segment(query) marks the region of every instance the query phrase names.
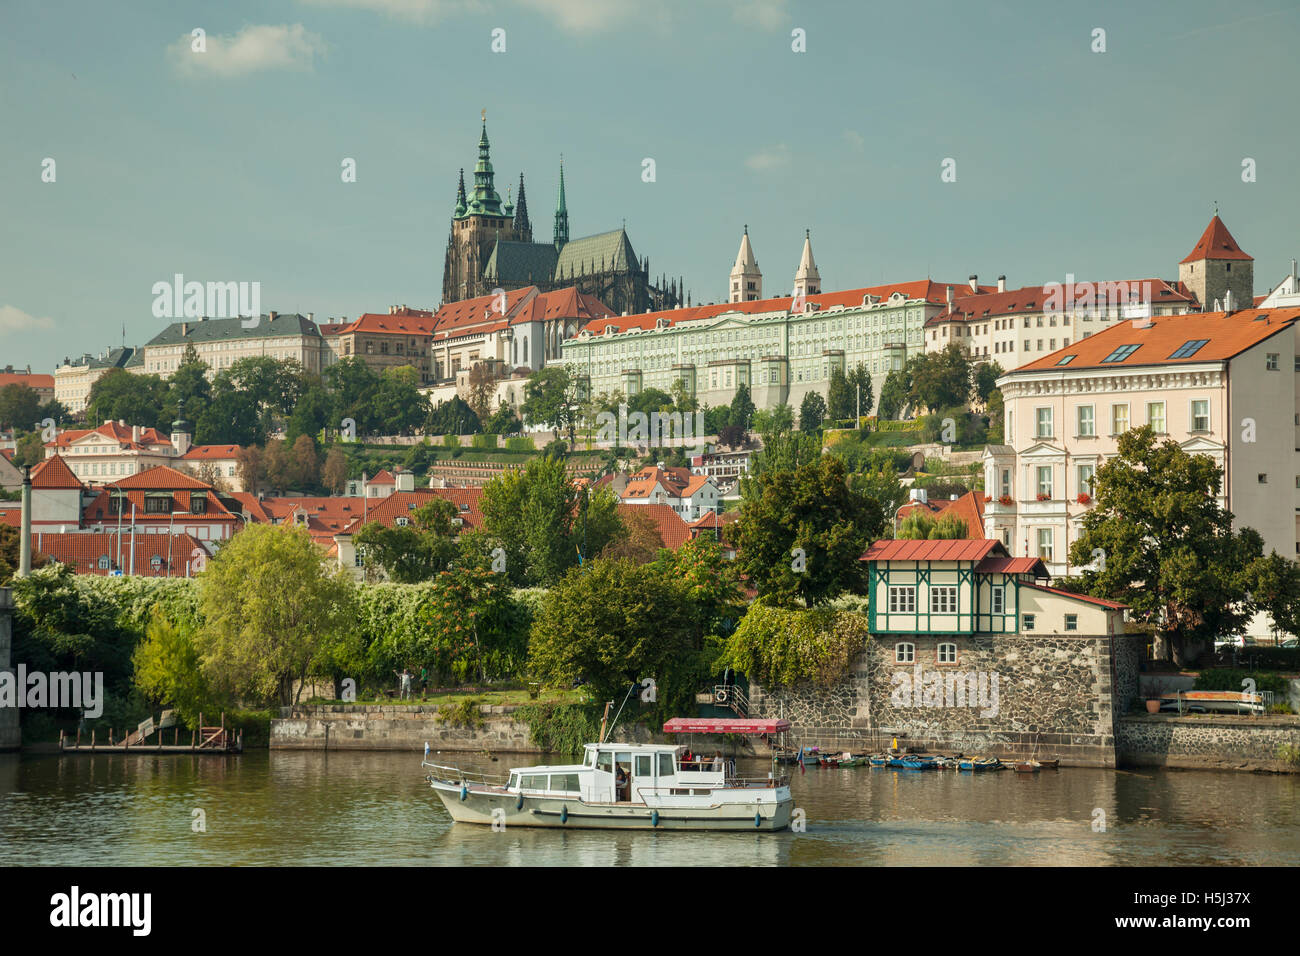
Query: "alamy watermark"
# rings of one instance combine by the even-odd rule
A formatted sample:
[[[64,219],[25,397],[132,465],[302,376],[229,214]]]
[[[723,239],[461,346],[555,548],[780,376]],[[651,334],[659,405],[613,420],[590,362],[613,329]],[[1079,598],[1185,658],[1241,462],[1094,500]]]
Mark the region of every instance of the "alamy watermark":
[[[1049,282],[1043,286],[1043,313],[1050,316],[1072,315],[1101,318],[1113,315],[1123,319],[1140,319],[1150,316],[1151,282],[1075,282],[1074,274],[1068,272],[1064,283]]]
[[[891,704],[898,708],[920,707],[929,708],[980,708],[980,716],[987,718],[997,717],[999,707],[999,673],[980,671],[923,671],[918,661],[910,673],[900,669],[892,674]]]
[[[618,415],[608,411],[599,413],[596,417],[598,431],[597,440],[625,447],[636,444],[645,444],[650,447],[665,447],[674,439],[684,447],[704,437],[705,425],[703,412],[688,413],[628,412],[627,404],[620,404]],[[690,450],[693,455],[703,455],[707,449],[702,443]]]
[[[103,687],[104,677],[103,672],[28,672],[25,664],[19,662],[16,671],[0,671],[0,707],[27,708],[75,709],[82,710],[87,718],[94,719],[102,716],[104,697]]]
[[[260,323],[261,307],[260,282],[210,282],[186,281],[182,273],[176,273],[171,282],[164,280],[154,283],[150,292],[155,296],[152,307],[153,316],[157,318],[226,318],[241,317],[244,328],[254,328]]]

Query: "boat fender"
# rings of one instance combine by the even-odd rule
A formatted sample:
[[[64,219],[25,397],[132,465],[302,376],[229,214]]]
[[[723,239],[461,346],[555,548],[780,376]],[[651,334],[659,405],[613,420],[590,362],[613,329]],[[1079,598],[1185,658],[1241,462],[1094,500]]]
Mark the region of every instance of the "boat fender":
[[[756,828],[761,827],[762,818],[761,817],[761,813],[758,811],[756,811],[754,820],[754,824]]]
[[[518,810],[522,810],[524,805],[524,798],[522,792],[518,797],[516,808]]]
[[[659,823],[659,814],[658,810],[653,810],[651,815],[651,819],[652,827],[657,827]]]
[[[467,786],[463,782],[459,797],[462,802],[467,800],[468,794]]]
[[[561,817],[561,823],[563,824],[567,823],[568,814],[567,809],[567,805],[562,805]]]

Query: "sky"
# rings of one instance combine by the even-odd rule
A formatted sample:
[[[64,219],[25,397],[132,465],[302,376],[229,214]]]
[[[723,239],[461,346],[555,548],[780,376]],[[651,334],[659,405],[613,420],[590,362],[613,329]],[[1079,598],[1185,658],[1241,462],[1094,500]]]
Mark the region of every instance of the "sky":
[[[1294,122],[1300,7],[1291,0],[1085,4],[915,0],[905,3],[768,0],[229,0],[217,4],[176,0],[0,0],[0,363],[47,373],[66,356],[149,341],[169,320],[153,317],[154,284],[182,273],[187,281],[260,282],[262,311],[314,313],[317,321],[406,305],[436,309],[459,168],[471,173],[484,109],[500,193],[524,173],[535,239],[550,238],[561,153],[573,238],[622,226],[653,272],[683,277],[695,303],[723,301],[742,230],[747,224],[768,295],[789,294],[807,228],[826,291],[926,278],[955,282],[1007,274],[1009,287],[1078,279],[1173,278],[1216,208],[1255,265],[1257,294],[1272,288],[1300,254],[1294,219],[1300,127]],[[356,182],[343,182],[343,160],[355,160]]]

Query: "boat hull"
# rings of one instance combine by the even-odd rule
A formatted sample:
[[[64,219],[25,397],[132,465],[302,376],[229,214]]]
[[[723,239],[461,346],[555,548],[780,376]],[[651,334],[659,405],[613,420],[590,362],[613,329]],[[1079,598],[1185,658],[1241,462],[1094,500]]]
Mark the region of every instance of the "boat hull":
[[[462,788],[458,785],[432,780],[430,784],[455,822],[502,827],[529,827],[571,829],[700,830],[776,831],[786,829],[790,824],[793,800],[787,787],[765,792],[768,799],[747,803],[738,801],[701,806],[670,805],[651,807],[641,804],[585,803],[576,797],[533,796],[486,788]]]

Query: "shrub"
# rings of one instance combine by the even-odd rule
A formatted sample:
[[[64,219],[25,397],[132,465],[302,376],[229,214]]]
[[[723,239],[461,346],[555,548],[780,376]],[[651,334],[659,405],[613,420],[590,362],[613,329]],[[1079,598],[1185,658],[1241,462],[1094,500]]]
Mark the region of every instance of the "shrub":
[[[521,452],[535,452],[536,448],[531,437],[521,435],[508,437],[506,441],[506,449],[510,451]]]
[[[760,598],[752,606],[726,644],[722,655],[714,666],[717,671],[730,666],[768,688],[787,686],[806,681],[825,687],[833,684],[847,676],[857,655],[865,648],[869,633],[868,618],[860,613],[829,608],[787,610],[769,606]]]
[[[564,704],[551,701],[519,707],[513,713],[513,718],[530,726],[530,741],[547,752],[572,754],[581,752],[585,743],[595,742],[599,733],[601,704]]]
[[[1243,691],[1243,680],[1249,679],[1254,681],[1256,690],[1271,692],[1285,697],[1289,689],[1287,680],[1275,674],[1268,674],[1237,669],[1213,669],[1202,671],[1195,680],[1194,690]]]
[[[472,438],[472,448],[489,450],[498,448],[498,436],[494,434],[486,433],[474,435]]]
[[[441,705],[438,709],[438,720],[449,725],[477,729],[483,727],[486,722],[480,710],[482,702],[479,698],[466,698],[456,704]]]

